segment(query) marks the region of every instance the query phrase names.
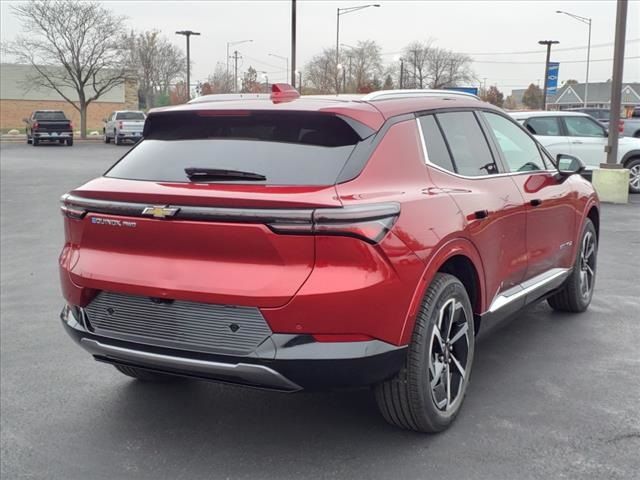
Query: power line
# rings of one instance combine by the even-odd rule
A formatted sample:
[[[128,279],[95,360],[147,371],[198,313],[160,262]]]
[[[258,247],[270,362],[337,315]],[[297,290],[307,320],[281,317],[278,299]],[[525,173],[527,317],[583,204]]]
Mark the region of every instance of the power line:
[[[510,64],[533,65],[538,65],[545,64],[545,62],[530,62],[508,61],[479,60],[472,59],[472,63],[497,64]],[[565,64],[569,64],[586,63],[586,60],[569,60],[567,61],[559,61],[559,63]],[[613,62],[613,58],[607,58],[605,59],[591,59],[590,62]],[[639,59],[640,56],[631,56],[623,58],[626,60]]]
[[[546,50],[530,50],[526,51],[498,52],[460,52],[460,53],[471,56],[476,55],[480,56],[505,55],[544,54]],[[553,52],[564,51],[569,51],[584,50],[588,48],[587,46],[575,46],[573,47],[555,48]],[[609,47],[615,45],[611,42],[605,43],[591,45],[591,48]],[[405,53],[403,49],[402,51],[384,52],[381,55],[385,56],[401,54]],[[635,43],[640,42],[640,38],[635,38],[626,41],[625,44]]]

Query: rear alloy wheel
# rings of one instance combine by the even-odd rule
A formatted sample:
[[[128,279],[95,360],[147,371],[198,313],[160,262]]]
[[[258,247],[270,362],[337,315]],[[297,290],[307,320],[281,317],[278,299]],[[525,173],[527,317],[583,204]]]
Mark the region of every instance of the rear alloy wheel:
[[[635,193],[640,193],[640,158],[636,158],[631,161],[627,164],[627,168],[629,169],[630,173],[630,180],[629,182],[630,192]]]
[[[401,428],[430,433],[439,432],[445,429],[453,422],[461,407],[469,381],[473,361],[475,340],[473,314],[468,295],[462,283],[454,275],[438,273],[426,292],[416,323],[412,339],[409,345],[405,365],[394,377],[376,386],[375,391],[378,406],[386,421]]]
[[[582,312],[587,309],[591,301],[595,284],[596,276],[597,250],[597,237],[594,225],[590,219],[586,219],[578,250],[577,256],[572,273],[565,282],[560,291],[548,298],[549,305],[556,310],[568,312]]]
[[[113,365],[117,370],[125,375],[141,381],[150,382],[169,382],[181,380],[183,378],[176,376],[162,374],[147,370],[129,366],[121,365]]]

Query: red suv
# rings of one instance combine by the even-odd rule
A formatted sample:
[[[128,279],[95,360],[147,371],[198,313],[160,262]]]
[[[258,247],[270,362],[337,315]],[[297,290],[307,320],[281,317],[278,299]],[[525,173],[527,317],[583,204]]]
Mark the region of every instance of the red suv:
[[[65,330],[98,361],[110,363],[124,374],[144,380],[163,380],[182,376],[283,391],[372,386],[383,417],[393,425],[430,433],[445,429],[458,414],[470,378],[477,332],[529,303],[544,299],[556,310],[579,312],[588,308],[594,288],[600,207],[592,186],[578,174],[583,164],[573,157],[551,158],[532,136],[500,110],[469,95],[444,91],[382,91],[359,97],[300,97],[291,87],[276,85],[271,96],[212,96],[184,105],[152,110],[145,123],[143,139],[102,176],[62,196],[66,241],[59,260],[62,289],[67,304],[61,315]]]

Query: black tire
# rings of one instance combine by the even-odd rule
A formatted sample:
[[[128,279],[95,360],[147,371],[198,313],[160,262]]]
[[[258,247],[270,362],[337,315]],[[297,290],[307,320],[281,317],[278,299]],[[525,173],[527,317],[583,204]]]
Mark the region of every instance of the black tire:
[[[32,141],[32,145],[35,147],[39,145],[39,140],[35,138],[33,138]]]
[[[378,406],[382,415],[388,423],[405,429],[428,433],[444,431],[455,419],[463,402],[472,369],[475,339],[473,315],[469,297],[462,283],[454,275],[438,273],[428,288],[417,316],[412,339],[409,345],[405,365],[394,377],[375,386],[375,395]],[[450,333],[442,338],[453,339],[463,331],[463,336],[454,341],[450,351],[445,347],[440,352],[447,355],[438,355],[439,343],[435,330],[439,332],[446,322],[442,316],[448,307],[452,313],[456,328],[445,328]],[[435,392],[439,384],[446,393],[448,387],[449,396],[445,398],[444,410],[437,403]],[[455,397],[449,404],[448,400],[455,385],[451,381],[455,378],[448,372],[457,373],[458,386]],[[456,362],[460,365],[464,364],[464,377],[456,366]],[[449,380],[448,384],[443,384],[445,375]],[[440,364],[440,373],[436,373]],[[451,357],[456,361],[451,363]]]
[[[630,176],[629,191],[632,193],[640,193],[640,158],[634,158],[626,164],[626,168],[630,169]]]
[[[109,136],[107,134],[105,130],[104,135],[104,143],[109,144],[111,140]]]
[[[33,143],[32,142],[31,138],[27,135],[26,139],[26,143],[29,144]]]
[[[58,142],[60,143],[58,144],[64,144],[65,142],[65,140],[64,139],[60,139]]]
[[[586,219],[582,232],[579,243],[573,269],[570,275],[557,293],[549,297],[547,301],[552,308],[558,311],[578,313],[586,310],[591,302],[595,285],[596,275],[597,254],[598,240],[595,228],[590,219]],[[586,245],[592,241],[593,251],[585,251]],[[589,280],[588,290],[585,290],[585,278]],[[586,261],[583,255],[587,255]]]
[[[67,146],[73,146],[73,138],[69,138],[71,139],[67,139],[66,142]]]
[[[125,375],[136,379],[141,381],[150,382],[169,382],[181,380],[181,377],[163,374],[150,371],[134,367],[122,365],[113,365],[117,370]]]
[[[122,143],[118,136],[116,131],[114,129],[114,144],[116,145],[120,145]]]

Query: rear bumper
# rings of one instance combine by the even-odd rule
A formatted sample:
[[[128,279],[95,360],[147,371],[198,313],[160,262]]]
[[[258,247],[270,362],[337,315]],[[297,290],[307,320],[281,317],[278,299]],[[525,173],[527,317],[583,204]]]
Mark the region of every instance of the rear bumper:
[[[355,342],[317,342],[309,335],[274,334],[248,356],[234,356],[194,352],[127,342],[98,336],[89,331],[82,322],[77,320],[69,308],[65,307],[61,314],[62,323],[68,334],[97,360],[108,363],[132,366],[169,374],[287,392],[306,390],[327,390],[371,385],[389,378],[401,368],[405,359],[406,347],[398,347],[378,340]]]
[[[33,137],[40,139],[47,139],[54,140],[72,138],[74,133],[70,131],[65,132],[64,130],[60,132],[33,132]]]
[[[142,131],[137,132],[133,131],[120,131],[116,133],[119,138],[128,139],[141,139],[142,137]]]

